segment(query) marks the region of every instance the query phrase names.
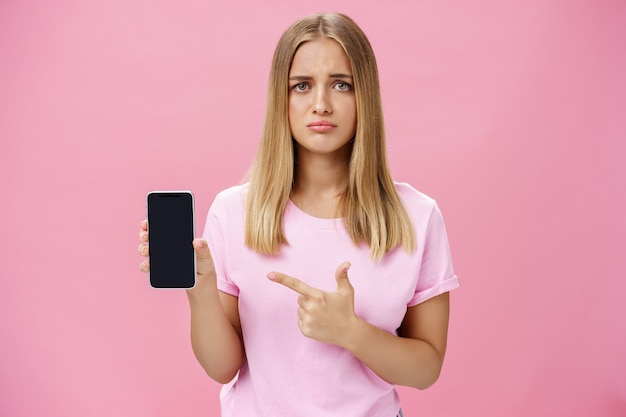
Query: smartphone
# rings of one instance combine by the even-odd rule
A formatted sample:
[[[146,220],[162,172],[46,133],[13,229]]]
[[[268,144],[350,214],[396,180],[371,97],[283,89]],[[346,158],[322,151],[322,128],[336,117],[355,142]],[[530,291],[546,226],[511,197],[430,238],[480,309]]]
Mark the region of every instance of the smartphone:
[[[149,255],[150,269],[149,273],[150,283],[153,288],[191,288],[195,286],[196,266],[196,258],[192,244],[195,234],[194,198],[190,191],[154,191],[147,194],[147,214],[149,238]]]

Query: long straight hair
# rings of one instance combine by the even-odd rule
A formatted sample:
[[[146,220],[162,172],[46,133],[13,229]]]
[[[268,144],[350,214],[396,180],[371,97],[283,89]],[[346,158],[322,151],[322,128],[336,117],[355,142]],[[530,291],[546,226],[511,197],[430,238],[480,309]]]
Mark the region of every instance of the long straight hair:
[[[246,210],[245,243],[259,253],[270,255],[279,254],[281,245],[288,244],[283,231],[283,215],[294,185],[294,147],[288,121],[288,78],[293,58],[299,46],[305,42],[324,37],[332,39],[342,46],[351,63],[357,109],[357,126],[349,164],[349,181],[338,205],[347,229],[355,245],[367,244],[370,248],[371,259],[379,260],[389,251],[399,246],[410,252],[416,248],[415,231],[399,197],[388,166],[385,135],[377,65],[372,48],[366,36],[353,20],[340,13],[320,14],[306,17],[292,24],[281,37],[274,53],[269,80],[265,124],[258,151],[249,173],[249,187]]]

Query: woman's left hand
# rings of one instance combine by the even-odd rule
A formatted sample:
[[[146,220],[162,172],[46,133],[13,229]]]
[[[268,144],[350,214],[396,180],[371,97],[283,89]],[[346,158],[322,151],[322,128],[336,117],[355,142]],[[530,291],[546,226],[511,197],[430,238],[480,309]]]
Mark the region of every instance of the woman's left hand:
[[[351,263],[345,262],[338,267],[335,273],[338,288],[333,292],[326,292],[310,286],[298,279],[279,272],[271,272],[267,274],[268,278],[289,288],[300,294],[298,298],[298,326],[304,336],[326,343],[344,347],[349,339],[351,331],[359,320],[354,311],[354,289],[349,280],[347,272]]]

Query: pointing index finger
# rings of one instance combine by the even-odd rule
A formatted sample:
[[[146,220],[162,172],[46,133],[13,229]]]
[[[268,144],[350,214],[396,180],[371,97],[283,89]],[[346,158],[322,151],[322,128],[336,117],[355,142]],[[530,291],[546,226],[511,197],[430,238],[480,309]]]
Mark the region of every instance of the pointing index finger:
[[[273,271],[267,274],[268,278],[273,281],[281,284],[304,296],[313,296],[318,290],[310,286],[298,279],[278,272]]]

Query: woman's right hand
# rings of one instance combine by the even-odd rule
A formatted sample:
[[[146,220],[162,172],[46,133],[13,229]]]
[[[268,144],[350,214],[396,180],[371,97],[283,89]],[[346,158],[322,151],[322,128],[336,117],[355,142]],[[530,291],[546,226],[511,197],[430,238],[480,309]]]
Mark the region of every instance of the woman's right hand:
[[[216,276],[212,257],[207,243],[205,239],[196,238],[193,242],[194,250],[196,254],[196,284],[193,289],[187,290],[191,293],[201,290],[202,288],[211,287],[215,288]],[[146,219],[140,222],[139,238],[140,242],[138,249],[138,253],[145,258],[139,265],[141,271],[147,273],[150,269],[150,265],[148,257],[149,253],[148,238],[148,224]],[[212,283],[212,285],[206,285]]]
[[[193,245],[196,255],[196,282],[194,287],[188,290],[189,295],[208,289],[216,290],[217,288],[215,268],[208,244],[204,239],[197,238],[193,240]]]
[[[203,239],[197,238],[193,240],[193,245],[196,256],[196,282],[193,288],[187,290],[191,314],[191,340],[194,354],[209,376],[221,384],[225,384],[232,380],[241,367],[245,356],[244,352],[241,326],[238,309],[238,297],[218,291],[217,286],[215,268],[207,242]],[[147,220],[143,220],[140,225],[139,236],[140,243],[138,249],[139,254],[145,258],[140,264],[140,271],[149,272],[150,266],[148,258],[149,251],[148,242],[148,225]]]
[[[139,237],[140,242],[138,249],[138,253],[145,258],[139,265],[140,270],[145,273],[149,272],[149,263],[148,256],[149,252],[148,247],[148,241],[147,220],[144,219],[140,224]]]

